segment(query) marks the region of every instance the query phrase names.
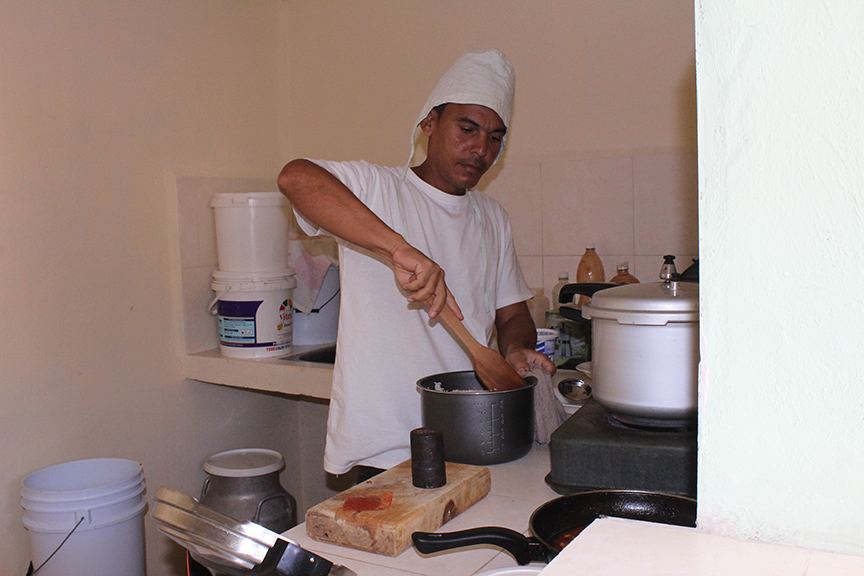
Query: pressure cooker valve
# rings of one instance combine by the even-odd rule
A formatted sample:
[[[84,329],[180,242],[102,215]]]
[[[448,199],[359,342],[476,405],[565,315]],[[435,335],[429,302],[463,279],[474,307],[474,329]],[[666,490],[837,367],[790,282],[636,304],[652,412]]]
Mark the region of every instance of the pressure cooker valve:
[[[674,263],[675,257],[674,255],[664,255],[664,261],[660,273],[660,279],[665,282],[676,281],[678,280],[674,276],[678,276],[677,270]]]

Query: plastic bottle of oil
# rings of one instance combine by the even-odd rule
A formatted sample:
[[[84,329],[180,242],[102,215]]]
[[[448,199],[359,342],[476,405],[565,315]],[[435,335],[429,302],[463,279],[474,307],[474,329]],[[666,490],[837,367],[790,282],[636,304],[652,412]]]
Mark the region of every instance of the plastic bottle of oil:
[[[531,288],[534,295],[527,302],[528,308],[535,325],[535,328],[544,328],[546,325],[546,312],[550,310],[550,304],[549,300],[544,294],[544,289],[542,288]]]
[[[629,262],[625,261],[623,262],[619,262],[617,266],[617,274],[609,281],[613,283],[621,283],[632,284],[639,283],[639,280],[634,276],[629,273]]]
[[[571,305],[573,301],[565,303],[559,303],[559,297],[562,287],[570,283],[569,280],[569,272],[558,272],[558,281],[553,288],[552,293],[551,302],[552,310],[558,310],[561,305]]]
[[[605,275],[602,262],[596,252],[596,246],[593,244],[588,244],[584,253],[578,264],[576,278],[577,283],[596,282],[605,282]],[[576,303],[576,308],[581,308],[583,304],[589,302],[590,298],[581,295]]]

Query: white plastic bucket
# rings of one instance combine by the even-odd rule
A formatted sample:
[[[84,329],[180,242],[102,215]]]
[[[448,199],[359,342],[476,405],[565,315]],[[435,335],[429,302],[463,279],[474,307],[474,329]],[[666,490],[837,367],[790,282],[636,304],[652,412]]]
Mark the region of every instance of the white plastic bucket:
[[[289,202],[280,192],[259,192],[255,193],[216,193],[210,202],[214,211],[218,264],[223,272],[274,273],[287,269],[289,265]]]
[[[556,340],[559,334],[559,330],[542,328],[537,330],[537,335],[536,350],[545,354],[551,358],[554,357]]]
[[[146,506],[144,477],[141,465],[135,461],[111,458],[74,461],[47,467],[32,473],[23,480],[21,491],[21,504],[24,509],[23,524],[29,531],[32,563],[40,576],[145,576],[145,565],[143,516]]]
[[[292,293],[296,283],[292,270],[284,270],[278,274],[254,275],[233,273],[216,270],[213,274],[211,286],[216,295],[210,306],[211,315],[217,315],[221,354],[227,357],[252,359],[284,356],[292,352],[293,316]]]
[[[308,314],[295,310],[293,325],[293,337],[295,345],[314,345],[332,343],[336,341],[340,306],[340,288],[339,271],[337,267],[330,265],[316,299],[313,310]]]

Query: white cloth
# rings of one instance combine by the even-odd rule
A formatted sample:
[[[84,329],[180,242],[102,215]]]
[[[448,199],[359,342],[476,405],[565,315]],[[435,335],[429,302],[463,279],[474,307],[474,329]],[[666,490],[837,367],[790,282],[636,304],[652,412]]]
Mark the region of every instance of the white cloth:
[[[423,305],[410,305],[397,285],[391,268],[375,255],[339,240],[341,296],[337,351],[324,460],[325,470],[335,474],[345,473],[357,464],[387,468],[410,458],[410,430],[421,426],[420,398],[415,384],[420,378],[438,373],[473,369],[468,355],[439,321],[430,321]],[[409,171],[399,190],[403,168],[387,168],[363,162],[316,162],[339,178],[353,193],[389,226],[401,233],[403,224],[396,195],[401,193],[413,245],[443,267],[449,287],[463,311],[466,329],[481,343],[489,343],[494,327],[495,309],[530,299],[531,293],[523,277],[512,242],[511,224],[502,206],[481,192],[472,192],[480,217],[468,195],[454,197],[431,186]],[[298,213],[298,223],[310,236],[321,232]],[[486,239],[486,273],[484,278],[480,243]],[[484,292],[492,305],[487,312],[484,300]]]
[[[299,238],[289,241],[290,266],[294,272],[297,284],[292,293],[293,307],[305,314],[311,313],[315,306],[318,296],[331,265],[338,267],[338,254],[336,246],[331,238]]]
[[[540,444],[549,444],[552,434],[567,418],[566,412],[555,394],[553,381],[551,375],[540,367],[531,367],[529,374],[537,379],[534,395],[535,427],[535,441]]]
[[[496,112],[506,127],[510,126],[515,89],[515,72],[509,59],[500,51],[493,49],[466,52],[445,73],[438,82],[423,107],[414,125],[411,137],[411,152],[408,163],[409,167],[413,157],[416,132],[417,127],[436,106],[447,103],[482,105]],[[499,153],[495,160],[496,163],[504,151],[507,134],[505,133]]]

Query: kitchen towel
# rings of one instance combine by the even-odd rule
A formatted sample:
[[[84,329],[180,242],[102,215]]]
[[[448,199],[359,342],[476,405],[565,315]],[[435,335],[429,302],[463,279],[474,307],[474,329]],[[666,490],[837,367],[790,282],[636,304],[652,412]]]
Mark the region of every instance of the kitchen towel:
[[[534,396],[535,424],[535,441],[540,444],[549,444],[552,433],[566,420],[567,416],[563,406],[555,394],[551,375],[540,367],[532,367],[529,372],[529,376],[534,376],[537,380]]]

